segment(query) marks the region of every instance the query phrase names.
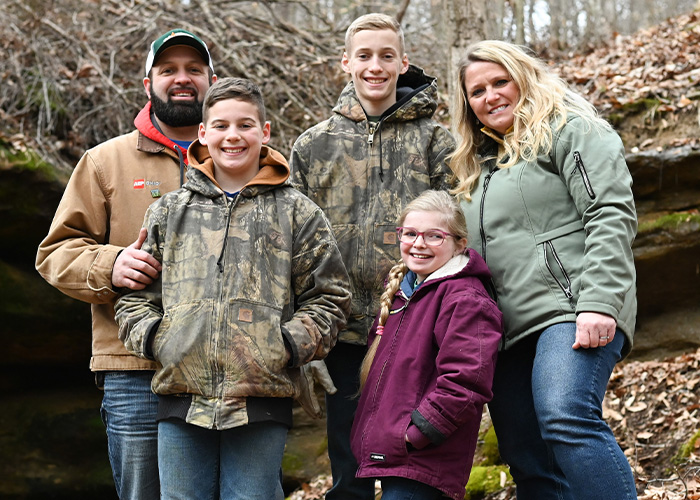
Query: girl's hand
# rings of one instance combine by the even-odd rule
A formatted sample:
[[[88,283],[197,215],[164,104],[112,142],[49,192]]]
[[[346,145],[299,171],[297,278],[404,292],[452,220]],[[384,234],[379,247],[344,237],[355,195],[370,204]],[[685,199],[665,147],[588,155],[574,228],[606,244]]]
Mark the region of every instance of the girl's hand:
[[[576,323],[577,327],[576,332],[576,339],[572,347],[573,349],[584,348],[592,348],[603,347],[612,341],[615,335],[616,327],[616,320],[609,315],[591,312],[583,312],[578,315]]]

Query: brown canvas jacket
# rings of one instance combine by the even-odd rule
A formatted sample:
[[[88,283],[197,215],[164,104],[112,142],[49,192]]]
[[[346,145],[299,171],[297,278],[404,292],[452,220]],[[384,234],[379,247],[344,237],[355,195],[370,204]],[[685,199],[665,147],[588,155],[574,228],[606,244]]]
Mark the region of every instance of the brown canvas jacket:
[[[91,304],[92,316],[92,354],[89,367],[94,371],[155,369],[155,363],[129,355],[118,337],[114,314],[114,305],[119,291],[113,289],[111,282],[113,265],[119,252],[137,239],[147,207],[160,196],[180,187],[180,158],[174,150],[148,136],[157,138],[159,134],[150,122],[150,102],[136,119],[138,129],[107,141],[87,151],[74,169],[47,235],[39,247],[36,260],[36,269],[47,282],[69,296]],[[160,134],[161,140],[166,143],[167,139]]]

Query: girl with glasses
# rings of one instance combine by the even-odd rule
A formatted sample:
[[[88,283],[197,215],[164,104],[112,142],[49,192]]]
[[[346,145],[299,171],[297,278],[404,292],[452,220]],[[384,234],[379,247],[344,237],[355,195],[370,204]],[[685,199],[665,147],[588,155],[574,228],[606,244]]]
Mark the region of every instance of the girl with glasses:
[[[456,202],[446,191],[426,191],[406,206],[397,229],[402,260],[391,269],[381,301],[381,309],[369,335],[370,347],[360,373],[361,393],[351,435],[352,448],[359,465],[356,477],[381,479],[383,500],[410,498],[421,500],[437,499],[445,495],[457,499],[463,498],[473,458],[483,407],[491,398],[491,387],[497,351],[502,329],[501,313],[486,291],[491,275],[482,258],[473,250],[467,250],[467,233],[464,215]]]

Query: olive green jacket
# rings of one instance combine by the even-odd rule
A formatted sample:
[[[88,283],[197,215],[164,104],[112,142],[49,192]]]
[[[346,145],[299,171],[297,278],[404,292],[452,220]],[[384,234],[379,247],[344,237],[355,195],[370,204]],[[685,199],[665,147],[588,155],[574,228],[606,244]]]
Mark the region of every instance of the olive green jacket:
[[[445,159],[454,149],[454,140],[447,129],[432,120],[436,107],[437,84],[435,78],[425,75],[421,69],[411,66],[398,80],[397,103],[384,113],[378,123],[369,122],[351,81],[343,90],[330,118],[305,131],[295,142],[290,158],[294,185],[320,206],[330,220],[352,283],[352,309],[346,330],[340,333],[339,341],[366,345],[368,332],[379,309],[379,300],[388,271],[400,258],[395,229],[400,215],[406,204],[427,189],[445,189],[449,187],[449,170]]]
[[[282,155],[264,146],[260,171],[231,202],[213,179],[213,165],[206,149],[195,143],[189,150],[190,169],[184,187],[166,195],[149,207],[144,223],[149,235],[141,248],[151,253],[164,265],[159,279],[143,291],[131,291],[118,300],[115,308],[120,337],[129,351],[141,357],[152,357],[160,364],[152,381],[153,392],[160,395],[184,395],[192,398],[185,421],[206,428],[226,429],[250,423],[245,401],[249,398],[288,398],[298,396],[298,390],[289,373],[311,360],[324,358],[335,343],[339,329],[343,328],[350,305],[349,280],[329,224],[321,210],[288,183],[289,169]]]
[[[553,145],[550,154],[542,154],[532,163],[520,161],[508,169],[496,169],[494,159],[485,163],[471,202],[462,202],[469,230],[469,246],[481,253],[492,273],[499,305],[504,315],[506,349],[528,335],[556,323],[576,320],[576,314],[583,312],[596,312],[612,316],[627,338],[624,354],[631,349],[635,325],[636,307],[635,267],[631,246],[637,231],[637,221],[632,189],[632,179],[625,161],[623,144],[617,134],[610,129],[599,130],[585,127],[582,118],[574,117],[559,131],[553,130]],[[489,137],[484,154],[494,153],[498,146]]]

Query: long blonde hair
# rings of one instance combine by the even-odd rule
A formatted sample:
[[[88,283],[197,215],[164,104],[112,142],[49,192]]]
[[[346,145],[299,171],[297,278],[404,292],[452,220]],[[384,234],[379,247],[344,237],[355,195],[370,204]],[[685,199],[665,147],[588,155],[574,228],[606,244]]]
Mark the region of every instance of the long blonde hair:
[[[514,108],[513,131],[504,137],[502,154],[496,163],[499,168],[508,168],[521,160],[534,161],[539,154],[549,154],[552,146],[552,121],[557,120],[557,130],[565,125],[569,114],[577,115],[585,121],[587,127],[609,128],[608,123],[599,118],[596,109],[581,96],[572,91],[564,81],[549,70],[543,61],[529,54],[526,48],[503,41],[485,40],[471,45],[458,65],[459,88],[456,93],[453,105],[453,127],[459,138],[458,147],[450,158],[450,165],[458,182],[452,193],[471,201],[471,192],[476,185],[480,175],[482,162],[494,157],[482,158],[478,154],[486,136],[480,132],[481,126],[467,100],[465,75],[467,67],[475,62],[492,62],[500,65],[507,71],[520,91],[519,99]]]
[[[456,242],[464,242],[466,249],[467,231],[465,216],[455,198],[445,191],[427,190],[406,205],[398,221],[399,227],[403,224],[408,214],[415,211],[426,212],[435,212],[441,214],[441,222],[453,236]],[[381,332],[389,316],[392,303],[409,268],[401,261],[393,266],[389,272],[385,289],[380,298],[380,310],[378,316],[377,329],[378,333],[363,360],[360,370],[360,392],[364,386],[376,353],[381,337]]]

